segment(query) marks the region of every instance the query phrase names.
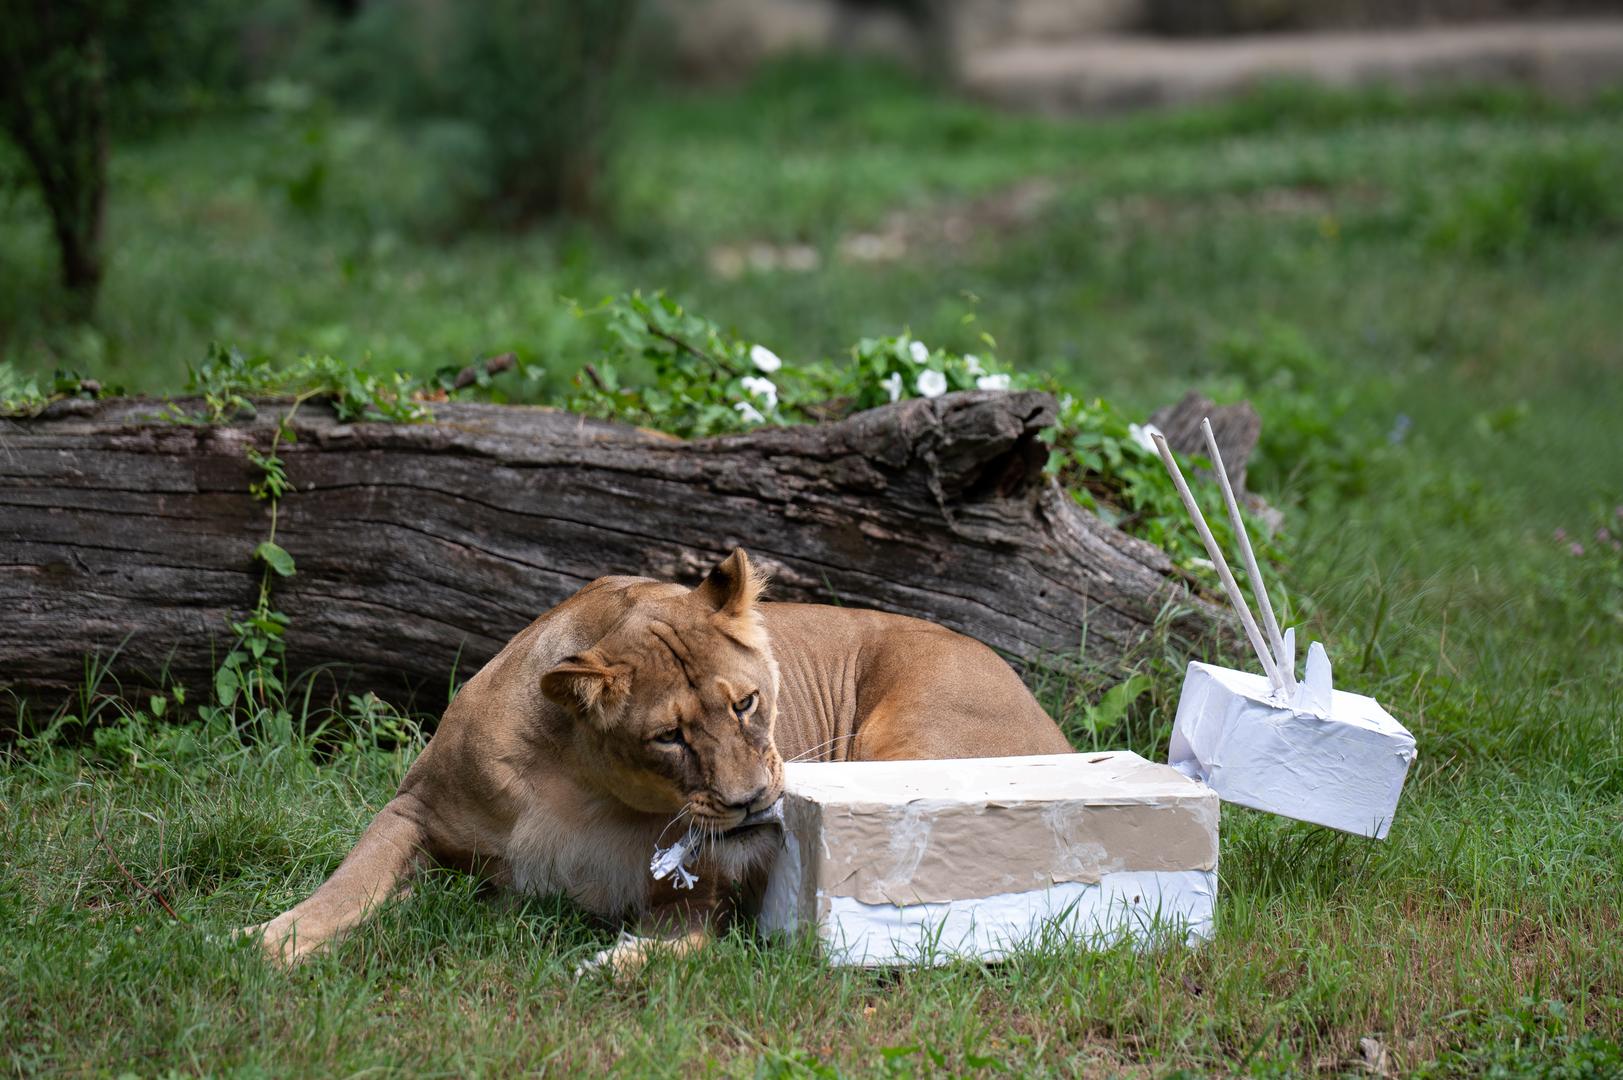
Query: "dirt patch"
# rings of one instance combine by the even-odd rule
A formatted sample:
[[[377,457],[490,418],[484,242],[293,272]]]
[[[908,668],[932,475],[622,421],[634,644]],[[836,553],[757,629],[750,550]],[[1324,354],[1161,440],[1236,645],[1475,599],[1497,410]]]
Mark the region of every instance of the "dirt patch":
[[[888,264],[923,253],[951,255],[1035,222],[1050,205],[1061,187],[1058,181],[1038,176],[969,200],[941,201],[922,207],[893,210],[877,228],[846,233],[832,247],[832,257],[847,265]],[[736,279],[746,273],[807,272],[819,269],[826,254],[810,244],[747,243],[720,245],[710,250],[707,261],[713,273],[726,280]]]
[[[1102,224],[1114,226],[1143,226],[1154,229],[1176,230],[1219,217],[1251,217],[1330,220],[1351,210],[1366,211],[1379,209],[1389,201],[1389,193],[1373,184],[1348,186],[1292,185],[1261,188],[1250,191],[1201,195],[1132,195],[1101,201],[1096,212]]]
[[[1558,97],[1579,97],[1608,89],[1623,72],[1623,19],[1518,20],[1490,24],[1435,26],[1398,31],[1257,34],[1215,38],[1173,39],[1136,35],[1089,35],[1051,40],[1023,40],[974,52],[963,60],[962,83],[972,95],[1009,107],[1054,114],[1072,114],[1219,100],[1242,95],[1269,81],[1287,79],[1337,87],[1384,85],[1409,91],[1442,84],[1526,84]]]
[[[1053,206],[1066,183],[1063,177],[1034,177],[971,199],[948,200],[892,211],[878,227],[846,233],[826,249],[803,242],[779,244],[755,240],[719,245],[708,251],[707,264],[717,277],[730,281],[748,274],[817,272],[830,258],[844,265],[884,265],[922,256],[950,259],[1034,227]],[[1348,186],[1285,185],[1231,193],[1168,195],[1129,195],[1099,200],[1093,212],[1104,229],[1134,228],[1173,231],[1197,227],[1220,218],[1247,217],[1317,220],[1328,233],[1338,228],[1336,217],[1349,211],[1377,210],[1389,201],[1390,193],[1371,184]]]

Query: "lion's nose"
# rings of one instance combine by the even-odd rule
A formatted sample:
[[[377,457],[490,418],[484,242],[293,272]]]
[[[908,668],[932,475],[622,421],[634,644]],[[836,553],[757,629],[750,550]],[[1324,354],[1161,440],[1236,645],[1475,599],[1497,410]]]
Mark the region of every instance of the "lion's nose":
[[[746,799],[729,803],[728,809],[747,813],[757,806],[770,791],[771,787],[770,783],[760,787]]]

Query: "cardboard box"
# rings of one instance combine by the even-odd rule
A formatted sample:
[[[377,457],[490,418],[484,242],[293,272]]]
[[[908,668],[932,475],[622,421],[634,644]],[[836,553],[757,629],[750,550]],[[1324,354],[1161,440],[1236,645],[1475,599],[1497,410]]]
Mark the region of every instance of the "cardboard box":
[[[1214,789],[1222,800],[1367,837],[1385,839],[1408,771],[1417,754],[1415,738],[1371,697],[1330,689],[1329,663],[1316,645],[1302,690],[1294,695],[1276,689],[1261,675],[1195,662],[1187,668],[1169,748],[1169,764]]]
[[[1187,942],[1210,936],[1215,898],[1219,805],[1215,792],[1168,766],[1150,763],[1132,752],[1117,752],[986,759],[791,764],[786,766],[783,843],[763,900],[760,925],[766,932],[813,929],[832,963],[865,966],[943,961],[953,957],[1000,958],[1022,943],[1061,935],[1097,944],[1168,937]]]

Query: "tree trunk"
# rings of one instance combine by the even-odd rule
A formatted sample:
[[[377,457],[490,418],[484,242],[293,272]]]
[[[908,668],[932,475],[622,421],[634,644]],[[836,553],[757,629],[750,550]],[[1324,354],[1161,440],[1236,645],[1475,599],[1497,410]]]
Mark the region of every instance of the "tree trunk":
[[[91,315],[103,274],[102,249],[106,197],[109,127],[108,75],[101,4],[52,0],[32,3],[0,2],[0,124],[27,157],[49,214],[60,257],[60,278],[78,318]]]
[[[299,407],[281,451],[292,486],[280,506],[276,539],[297,561],[296,576],[275,582],[274,606],[291,616],[287,654],[293,671],[330,664],[334,690],[365,691],[437,712],[453,676],[464,680],[532,619],[599,575],[631,573],[692,583],[737,544],[773,574],[772,598],[881,608],[937,621],[987,642],[1014,660],[1109,667],[1122,661],[1160,624],[1185,642],[1204,637],[1224,616],[1190,591],[1160,550],[1103,524],[1042,475],[1047,449],[1037,436],[1055,417],[1047,394],[979,392],[897,403],[824,425],[777,428],[694,442],[548,409],[464,403],[439,405],[430,424],[340,423],[322,402]],[[61,402],[37,419],[0,421],[0,681],[44,716],[82,681],[87,653],[111,654],[125,689],[179,681],[199,692],[231,642],[227,622],[253,606],[260,573],[250,554],[269,529],[268,507],[250,497],[249,446],[265,451],[287,403],[261,402],[257,419],[225,426],[186,426],[161,419],[159,402],[130,400]]]

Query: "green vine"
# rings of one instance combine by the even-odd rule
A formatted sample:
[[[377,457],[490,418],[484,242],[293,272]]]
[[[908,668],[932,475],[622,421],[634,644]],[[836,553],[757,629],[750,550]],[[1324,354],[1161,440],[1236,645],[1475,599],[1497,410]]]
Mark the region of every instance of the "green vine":
[[[106,393],[118,394],[118,388],[106,388],[98,381],[64,369],[56,369],[51,377],[43,380],[37,376],[25,376],[8,361],[0,361],[0,417],[36,417],[53,403],[72,398],[92,400]]]
[[[291,620],[272,603],[275,584],[296,574],[296,560],[277,540],[280,501],[291,487],[281,449],[298,438],[292,422],[300,407],[316,398],[329,402],[340,421],[419,422],[433,418],[426,401],[444,399],[467,388],[489,386],[491,373],[516,365],[510,354],[462,368],[445,367],[425,381],[401,372],[380,375],[326,356],[304,356],[289,365],[277,365],[265,356],[249,356],[236,349],[213,345],[202,363],[188,368],[186,391],[201,403],[201,410],[170,400],[164,415],[171,422],[195,425],[222,424],[258,414],[256,399],[291,397],[290,405],[275,425],[267,451],[249,444],[244,451],[257,476],[249,485],[250,494],[269,508],[268,534],[253,548],[252,558],[260,567],[259,591],[254,608],[243,618],[229,622],[234,642],[214,673],[214,704],[198,710],[206,722],[241,721],[279,733],[289,730],[293,714],[286,708],[285,639]]]
[[[254,398],[297,396],[302,400],[318,397],[329,399],[340,421],[368,420],[408,423],[431,419],[431,413],[422,398],[435,390],[446,376],[442,371],[428,384],[399,371],[382,376],[328,356],[303,355],[291,364],[279,365],[264,355],[246,355],[239,350],[214,344],[201,364],[188,367],[186,393],[202,400],[202,414],[191,413],[172,400],[165,415],[172,422],[188,424],[218,424],[258,414]]]
[[[272,606],[273,586],[278,579],[292,578],[296,572],[295,559],[276,541],[280,502],[289,487],[286,464],[279,452],[283,444],[297,441],[292,422],[300,406],[325,391],[317,387],[298,393],[277,423],[267,452],[250,445],[244,451],[259,475],[248,487],[252,496],[269,507],[268,535],[254,547],[253,559],[262,565],[257,601],[249,616],[229,623],[235,642],[216,670],[214,682],[215,706],[199,709],[204,719],[211,722],[232,716],[239,706],[247,711],[250,724],[280,730],[291,727],[292,715],[284,706],[286,686],[282,672],[289,617]]]

